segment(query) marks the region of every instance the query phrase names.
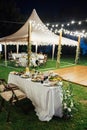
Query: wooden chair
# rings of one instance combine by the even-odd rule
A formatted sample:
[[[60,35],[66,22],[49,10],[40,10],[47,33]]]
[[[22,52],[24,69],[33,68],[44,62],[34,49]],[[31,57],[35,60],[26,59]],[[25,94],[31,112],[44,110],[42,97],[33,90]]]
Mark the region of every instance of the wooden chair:
[[[10,107],[13,105],[14,105],[19,101],[24,99],[27,98],[25,93],[18,88],[18,86],[15,86],[17,85],[11,83],[7,84],[7,83],[4,79],[0,79],[0,95],[2,99],[1,101],[0,108],[1,111],[4,106],[4,103],[5,101],[8,102]],[[11,108],[9,108],[6,121],[9,122],[10,118]]]

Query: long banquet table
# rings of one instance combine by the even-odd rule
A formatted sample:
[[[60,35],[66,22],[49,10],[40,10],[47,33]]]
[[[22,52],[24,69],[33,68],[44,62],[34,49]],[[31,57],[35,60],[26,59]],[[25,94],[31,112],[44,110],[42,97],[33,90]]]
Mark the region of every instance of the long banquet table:
[[[36,113],[37,117],[38,115],[39,120],[43,121],[47,121],[51,120],[53,116],[63,117],[61,116],[63,116],[62,109],[62,98],[63,100],[62,90],[61,86],[57,86],[53,87],[51,86],[49,87],[45,86],[39,82],[33,82],[32,83],[31,78],[22,78],[21,76],[12,74],[10,73],[8,77],[8,83],[13,83],[17,85],[20,89],[26,93],[27,97],[31,100],[33,105],[34,105]]]

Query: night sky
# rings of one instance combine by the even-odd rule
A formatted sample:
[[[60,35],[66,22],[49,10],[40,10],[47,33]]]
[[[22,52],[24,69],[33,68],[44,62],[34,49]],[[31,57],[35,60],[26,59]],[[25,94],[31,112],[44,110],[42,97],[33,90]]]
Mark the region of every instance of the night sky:
[[[36,11],[41,20],[44,24],[48,23],[52,23],[51,25],[54,23],[55,26],[57,22],[58,24],[57,30],[58,28],[59,30],[63,22],[64,26],[64,30],[65,29],[72,31],[81,30],[79,31],[85,30],[86,33],[87,31],[87,20],[86,22],[87,16],[87,0],[0,0],[0,37],[6,36],[14,33],[21,28],[26,21],[29,17],[34,9],[36,9]],[[77,21],[74,25],[66,26],[69,21],[69,24],[72,20]],[[79,27],[78,22],[79,21],[83,21],[81,25]],[[49,29],[52,27],[50,26],[48,27],[50,27]],[[10,3],[10,7],[9,5]],[[16,3],[16,7],[15,5]],[[54,31],[53,29],[52,31]]]
[[[31,14],[34,8],[36,11],[41,20],[44,24],[49,23],[54,24],[58,23],[60,26],[62,23],[65,24],[72,21],[72,20],[77,21],[86,21],[87,17],[87,1],[83,0],[0,0],[0,37],[8,35],[17,31],[27,20]],[[87,31],[87,22],[83,23],[83,24],[77,28],[77,25],[71,26],[68,28],[65,29],[73,30],[71,29],[76,30],[76,28],[81,30],[82,29],[86,29]]]
[[[35,8],[37,12],[41,19],[45,22],[54,22],[63,21],[67,21],[71,19],[75,19],[77,20],[87,18],[87,2],[83,0],[78,1],[80,0],[36,0],[38,1],[32,0],[15,0],[16,3],[18,8],[20,8],[21,12],[21,13],[25,14],[30,15],[33,9]]]

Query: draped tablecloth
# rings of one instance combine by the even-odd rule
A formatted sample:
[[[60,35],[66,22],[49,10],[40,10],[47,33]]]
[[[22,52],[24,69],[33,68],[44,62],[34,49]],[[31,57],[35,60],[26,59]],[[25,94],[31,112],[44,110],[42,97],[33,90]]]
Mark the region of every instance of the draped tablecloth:
[[[12,53],[12,56],[15,61],[16,58],[27,57],[27,53]]]
[[[39,120],[43,121],[47,121],[51,120],[53,116],[63,117],[61,116],[63,116],[62,107],[62,101],[63,97],[62,90],[61,86],[50,87],[45,86],[39,82],[33,82],[32,83],[31,78],[22,78],[21,76],[15,75],[10,73],[8,77],[8,83],[13,83],[17,85],[17,87],[18,85],[20,89],[26,93],[27,97],[31,100],[33,105],[34,105],[36,113],[37,117],[38,115]]]

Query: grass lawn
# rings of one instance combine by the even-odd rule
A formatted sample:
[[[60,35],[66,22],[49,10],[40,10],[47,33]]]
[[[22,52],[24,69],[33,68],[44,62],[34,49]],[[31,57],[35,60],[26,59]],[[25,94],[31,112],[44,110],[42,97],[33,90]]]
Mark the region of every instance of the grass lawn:
[[[35,113],[34,108],[30,100],[25,100],[21,102],[20,103],[19,105],[25,106],[23,110],[19,107],[16,106],[12,108],[11,113],[11,123],[6,123],[6,114],[7,114],[4,108],[2,112],[0,112],[0,130],[87,130],[87,87],[79,86],[81,85],[72,84],[73,90],[74,98],[76,105],[76,110],[73,114],[73,117],[70,119],[61,119],[57,117],[53,117],[53,119],[48,122],[43,122],[39,120]],[[5,78],[6,80],[8,79],[8,75],[10,71],[16,70],[17,71],[21,71],[25,69],[26,68],[21,68],[17,67],[17,68],[6,66],[0,65],[0,78]],[[45,66],[42,66],[38,68],[35,68],[41,71],[49,70],[54,69],[56,69],[56,60],[53,60],[53,62],[50,58]],[[69,66],[74,65],[74,59],[72,58],[62,58],[61,61],[60,67],[65,67]],[[86,58],[81,58],[79,64],[82,65],[87,65]],[[8,109],[8,105],[6,102],[6,106]],[[64,87],[66,87],[65,85]]]

